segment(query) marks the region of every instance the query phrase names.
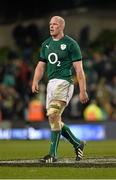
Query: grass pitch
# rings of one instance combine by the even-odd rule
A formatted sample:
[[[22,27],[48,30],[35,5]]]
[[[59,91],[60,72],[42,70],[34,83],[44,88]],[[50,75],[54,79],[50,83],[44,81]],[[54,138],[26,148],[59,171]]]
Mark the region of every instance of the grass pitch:
[[[34,141],[29,141],[31,140],[23,141],[19,140],[19,141],[15,140],[11,141],[7,140],[3,141],[1,139],[0,144],[0,178],[8,179],[9,178],[17,178],[48,179],[69,179],[86,178],[84,179],[102,178],[106,179],[107,178],[111,179],[112,178],[116,178],[116,141],[98,141],[92,142],[88,141],[84,151],[84,159],[78,163],[74,162],[75,155],[72,147],[68,142],[64,140],[60,141],[58,152],[59,158],[59,162],[53,165],[49,164],[50,165],[46,166],[39,164],[39,158],[40,158],[48,153],[49,147],[49,141],[40,141],[42,140]],[[5,162],[6,164],[2,163]],[[10,162],[9,164],[7,163]],[[15,162],[14,164],[12,163]],[[20,163],[23,162],[22,164]]]

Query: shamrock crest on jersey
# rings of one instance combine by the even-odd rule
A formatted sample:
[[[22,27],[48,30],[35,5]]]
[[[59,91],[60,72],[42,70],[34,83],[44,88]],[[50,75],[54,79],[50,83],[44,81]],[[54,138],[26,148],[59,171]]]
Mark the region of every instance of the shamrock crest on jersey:
[[[66,48],[66,44],[61,44],[61,50],[65,50]]]

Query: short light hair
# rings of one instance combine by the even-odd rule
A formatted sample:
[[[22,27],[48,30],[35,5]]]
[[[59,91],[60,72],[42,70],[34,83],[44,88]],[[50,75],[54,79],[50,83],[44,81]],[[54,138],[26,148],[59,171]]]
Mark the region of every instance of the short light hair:
[[[65,26],[65,22],[64,18],[63,18],[60,16],[53,16],[51,19],[53,18],[58,20],[62,26],[64,30]]]

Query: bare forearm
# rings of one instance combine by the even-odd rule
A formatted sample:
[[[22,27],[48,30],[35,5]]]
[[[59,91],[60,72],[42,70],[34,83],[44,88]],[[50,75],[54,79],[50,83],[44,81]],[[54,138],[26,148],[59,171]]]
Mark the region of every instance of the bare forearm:
[[[76,73],[78,82],[79,84],[80,92],[82,92],[86,91],[86,82],[85,75],[83,70],[80,71]]]
[[[82,61],[78,61],[80,62],[74,62],[73,64],[76,72],[76,76],[79,84],[79,87],[80,91],[79,96],[81,103],[87,103],[89,99],[88,96],[88,95],[86,91],[86,81],[84,72],[83,68]]]
[[[79,84],[80,92],[85,92],[86,90],[86,84],[85,73],[84,73],[82,61],[76,61],[78,62],[74,62],[73,65],[75,69],[76,73],[76,76]]]
[[[83,69],[77,73],[77,77],[79,85],[80,93],[79,94],[80,102],[83,103],[87,103],[89,99],[86,89],[86,82],[85,75]]]
[[[36,67],[34,74],[33,82],[34,81],[35,82],[40,81],[43,75],[43,70],[42,72],[41,68]]]
[[[39,84],[38,84],[42,77],[44,72],[45,67],[45,63],[41,62],[39,62],[35,69],[33,80],[32,85],[32,90],[33,94],[34,92],[38,93],[39,89]]]
[[[33,82],[39,82],[41,79],[43,75],[44,71],[44,67],[39,64],[38,64],[36,68],[35,69],[33,80]]]

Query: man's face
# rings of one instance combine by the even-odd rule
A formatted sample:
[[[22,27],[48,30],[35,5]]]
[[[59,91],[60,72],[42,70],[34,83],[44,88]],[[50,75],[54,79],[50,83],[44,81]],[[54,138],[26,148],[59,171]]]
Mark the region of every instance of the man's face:
[[[61,22],[56,18],[53,17],[50,21],[49,25],[50,27],[50,35],[55,37],[56,36],[60,34],[63,30]]]

